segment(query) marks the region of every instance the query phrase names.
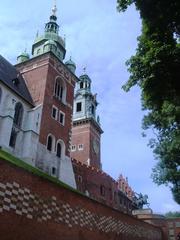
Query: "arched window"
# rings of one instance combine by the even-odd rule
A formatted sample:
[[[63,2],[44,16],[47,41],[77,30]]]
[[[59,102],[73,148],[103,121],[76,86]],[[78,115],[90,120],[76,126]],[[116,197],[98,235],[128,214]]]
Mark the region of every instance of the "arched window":
[[[59,158],[64,159],[65,155],[65,146],[64,142],[60,139],[59,139],[56,144],[56,156]]]
[[[48,136],[47,143],[47,148],[49,151],[53,151],[52,150],[53,141],[52,136]]]
[[[1,87],[0,89],[0,102],[1,104],[2,92]]]
[[[64,81],[59,78],[57,78],[55,84],[55,89],[54,93],[56,98],[57,98],[63,102],[65,103],[66,101],[66,85]]]
[[[14,120],[13,121],[14,125],[18,126],[16,127],[21,127],[22,123],[23,115],[23,107],[21,103],[19,101],[17,104],[16,102],[15,109]]]
[[[60,142],[58,143],[57,144],[57,148],[56,153],[57,157],[61,158],[62,154],[62,147]]]
[[[13,148],[15,148],[16,140],[17,136],[17,132],[13,127],[11,133],[11,134],[9,142],[9,146]]]

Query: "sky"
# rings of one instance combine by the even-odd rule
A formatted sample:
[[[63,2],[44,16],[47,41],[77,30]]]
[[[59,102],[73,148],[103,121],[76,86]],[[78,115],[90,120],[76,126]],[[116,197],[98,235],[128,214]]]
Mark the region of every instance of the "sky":
[[[149,197],[150,206],[154,212],[163,214],[169,211],[179,211],[180,207],[173,201],[169,188],[165,186],[157,186],[151,179],[152,168],[156,163],[151,149],[147,146],[148,142],[148,137],[143,139],[141,124],[144,113],[141,109],[140,94],[140,90],[136,87],[126,94],[122,89],[122,85],[128,80],[129,75],[125,63],[135,52],[137,45],[137,38],[141,32],[141,22],[139,15],[134,6],[132,6],[124,13],[118,13],[116,9],[116,0],[57,0],[58,11],[57,15],[60,28],[60,35],[66,38],[66,61],[71,55],[77,66],[76,73],[78,77],[83,71],[83,67],[87,66],[87,73],[90,77],[92,81],[92,91],[98,94],[97,99],[99,103],[97,110],[101,120],[101,126],[104,131],[102,138],[101,149],[103,170],[116,179],[122,173],[124,177],[128,177],[129,184],[135,192],[140,193],[147,194]],[[36,35],[37,31],[41,34],[44,30],[44,24],[48,22],[54,0],[7,0],[0,3],[0,54],[14,64],[16,63],[16,57],[27,48],[27,53],[31,53],[31,47]]]

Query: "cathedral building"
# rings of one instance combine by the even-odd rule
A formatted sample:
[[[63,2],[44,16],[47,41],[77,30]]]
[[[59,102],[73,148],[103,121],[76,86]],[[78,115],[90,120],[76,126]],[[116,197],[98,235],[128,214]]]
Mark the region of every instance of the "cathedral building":
[[[101,155],[101,135],[103,131],[101,127],[99,115],[97,117],[97,95],[92,93],[91,88],[92,82],[86,71],[79,77],[75,76],[76,67],[75,63],[70,58],[68,62],[64,62],[66,51],[65,41],[59,34],[59,26],[57,22],[57,9],[54,5],[49,21],[45,25],[44,31],[43,35],[37,35],[32,46],[32,57],[25,51],[17,57],[17,64],[14,66],[0,55],[0,144],[1,148],[20,158],[27,163],[42,170],[48,174],[57,178],[74,188],[76,188],[91,198],[104,203],[114,208],[130,213],[132,209],[136,208],[133,201],[134,193],[127,181],[122,176],[116,181],[102,170]]]
[[[65,182],[75,188],[76,186],[70,155],[71,127],[74,89],[77,78],[74,73],[76,68],[75,64],[71,60],[64,64],[63,62],[66,53],[64,40],[59,35],[59,25],[57,24],[56,9],[56,5],[52,10],[52,14],[49,21],[45,26],[44,33],[42,36],[36,36],[35,42],[32,46],[32,59],[27,53],[23,53],[17,58],[18,64],[13,66],[1,56],[0,78],[1,82],[0,89],[1,97],[0,130],[0,143],[2,147],[17,156],[21,158],[28,163],[41,169],[47,173]]]

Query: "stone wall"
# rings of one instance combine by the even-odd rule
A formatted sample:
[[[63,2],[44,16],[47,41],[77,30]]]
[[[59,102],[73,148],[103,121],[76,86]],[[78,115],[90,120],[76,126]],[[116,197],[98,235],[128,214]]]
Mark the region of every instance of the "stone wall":
[[[67,188],[49,181],[42,177],[37,176],[29,172],[3,160],[0,160],[0,239],[4,240],[23,239],[30,240],[34,239],[53,240],[59,239],[66,240],[73,239],[92,240],[93,238],[99,240],[121,239],[126,240],[161,240],[162,238],[160,229],[149,224],[143,222],[106,206],[84,196],[76,192],[72,189]]]

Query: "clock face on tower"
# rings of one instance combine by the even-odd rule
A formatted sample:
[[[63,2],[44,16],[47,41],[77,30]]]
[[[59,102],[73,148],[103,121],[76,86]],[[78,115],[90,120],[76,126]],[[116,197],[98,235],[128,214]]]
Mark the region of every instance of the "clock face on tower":
[[[95,138],[93,141],[93,149],[96,154],[98,154],[100,149],[99,148],[99,143]]]

